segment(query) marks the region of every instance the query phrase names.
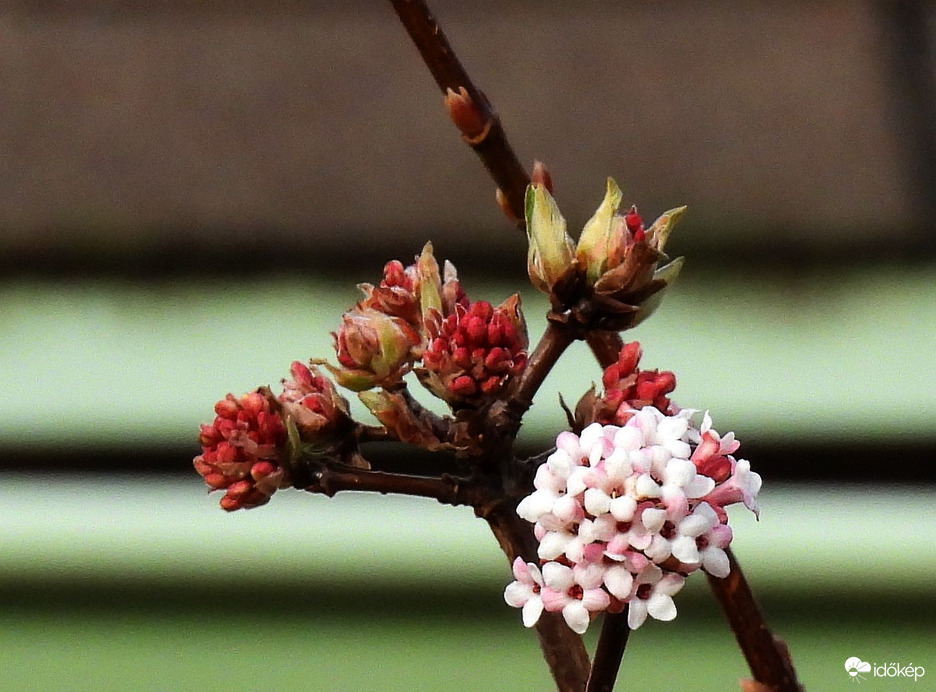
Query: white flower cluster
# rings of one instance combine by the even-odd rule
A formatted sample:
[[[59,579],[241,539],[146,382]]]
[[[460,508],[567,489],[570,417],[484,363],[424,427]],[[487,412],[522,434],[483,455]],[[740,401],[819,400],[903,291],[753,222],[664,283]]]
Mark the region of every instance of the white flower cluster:
[[[537,622],[542,611],[561,612],[570,629],[583,634],[595,612],[620,612],[627,605],[630,629],[641,627],[648,615],[660,620],[672,620],[677,615],[672,596],[682,588],[686,576],[700,568],[717,578],[729,575],[729,561],[725,551],[732,538],[724,507],[740,501],[757,514],[756,496],[762,483],[759,475],[751,471],[749,462],[730,456],[739,446],[732,432],[720,438],[706,412],[700,427],[692,422],[697,411],[686,409],[669,416],[650,406],[635,413],[623,427],[594,423],[583,430],[580,437],[566,431],[557,436],[557,448],[539,468],[534,481],[535,491],[518,505],[518,515],[535,524],[540,566],[517,557],[512,568],[516,580],[505,588],[506,603],[522,609],[523,623],[529,628]]]

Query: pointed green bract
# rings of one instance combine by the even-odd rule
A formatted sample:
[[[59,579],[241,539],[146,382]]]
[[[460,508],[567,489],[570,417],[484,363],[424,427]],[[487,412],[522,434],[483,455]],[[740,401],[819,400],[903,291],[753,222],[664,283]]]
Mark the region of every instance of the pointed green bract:
[[[648,238],[651,245],[660,252],[664,252],[665,245],[671,232],[686,210],[687,206],[683,206],[670,210],[661,215],[646,232]]]
[[[590,283],[594,283],[607,267],[609,238],[613,225],[614,217],[622,198],[622,192],[614,180],[609,177],[604,198],[596,212],[585,225],[576,248],[576,255],[580,263],[586,267],[587,278]]]
[[[525,212],[526,228],[529,240],[528,263],[528,270],[531,280],[538,289],[548,293],[559,277],[566,271],[573,261],[574,247],[572,240],[566,232],[566,222],[553,198],[543,185],[531,184],[527,189],[525,200]]]
[[[442,299],[440,291],[441,283],[438,264],[433,255],[433,248],[431,242],[427,242],[422,251],[417,261],[417,271],[419,286],[419,294],[420,306],[424,319],[431,307],[442,314]]]

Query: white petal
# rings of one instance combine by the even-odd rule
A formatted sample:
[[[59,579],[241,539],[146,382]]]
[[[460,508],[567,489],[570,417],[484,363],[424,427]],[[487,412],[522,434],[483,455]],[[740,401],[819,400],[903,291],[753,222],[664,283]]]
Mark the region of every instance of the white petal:
[[[626,426],[619,429],[615,434],[613,442],[616,448],[628,451],[636,450],[644,446],[644,437],[642,431],[638,428],[634,426]]]
[[[677,558],[680,562],[688,564],[697,564],[701,562],[701,557],[695,539],[687,536],[679,536],[671,542],[671,547],[672,555]]]
[[[547,490],[536,490],[530,495],[524,498],[517,506],[517,514],[527,521],[534,523],[542,516],[552,511],[553,505],[559,496],[554,492]]]
[[[628,613],[628,626],[633,630],[638,629],[646,620],[648,612],[647,606],[645,601],[638,598],[634,598],[629,602]]]
[[[702,552],[702,564],[705,571],[713,576],[720,578],[728,577],[730,570],[730,563],[725,550],[711,546]]]
[[[524,626],[529,628],[535,625],[539,618],[543,610],[543,602],[538,596],[528,600],[523,606],[522,611],[522,618]]]
[[[645,555],[655,562],[659,563],[667,559],[671,554],[671,546],[670,541],[659,535],[655,535],[650,545],[644,549]]]
[[[554,590],[560,592],[566,592],[574,585],[574,579],[572,569],[566,566],[556,562],[547,562],[542,568],[542,572],[545,585]]]
[[[578,634],[584,634],[588,627],[590,620],[590,615],[587,609],[578,600],[574,600],[563,608],[562,613],[564,619],[571,629]]]
[[[705,496],[715,488],[715,481],[710,477],[700,474],[696,474],[692,480],[685,485],[683,489],[687,497],[692,498],[699,498]]]
[[[696,512],[679,522],[678,531],[681,535],[697,538],[709,530],[713,525],[711,519],[707,516]]]
[[[676,617],[677,613],[674,601],[670,596],[666,594],[654,593],[647,601],[647,610],[649,614],[657,620],[666,621],[671,621]]]
[[[666,464],[663,474],[663,478],[666,484],[682,487],[691,482],[696,475],[696,465],[687,459],[671,458]]]
[[[660,438],[665,439],[672,439],[677,440],[683,436],[688,428],[688,422],[685,418],[673,417],[668,417],[659,422],[657,429],[657,433]]]
[[[609,512],[612,500],[609,495],[599,488],[588,488],[584,494],[584,507],[587,512],[596,517]]]
[[[635,484],[635,490],[638,496],[642,498],[654,498],[662,496],[660,487],[652,478],[649,474],[642,474],[637,477]]]
[[[554,560],[564,553],[568,544],[573,540],[574,535],[568,532],[562,531],[549,531],[540,542],[538,550],[538,556],[544,560]]]
[[[629,597],[633,583],[633,576],[627,568],[621,565],[615,565],[605,570],[604,583],[611,594],[623,601]]]
[[[641,521],[650,533],[658,533],[662,528],[667,518],[667,513],[665,509],[647,508],[641,513]]]
[[[627,522],[632,520],[638,503],[631,497],[626,495],[615,498],[609,502],[609,507],[610,513],[616,521]]]
[[[520,583],[515,581],[507,585],[504,593],[504,597],[507,604],[513,607],[523,607],[534,595],[533,590],[529,585]]]
[[[569,474],[567,482],[567,493],[571,496],[575,496],[581,494],[587,489],[586,478],[591,471],[588,467],[578,466]]]
[[[546,463],[547,467],[552,473],[561,478],[567,478],[572,469],[577,465],[568,453],[562,449],[558,449],[548,457]]]

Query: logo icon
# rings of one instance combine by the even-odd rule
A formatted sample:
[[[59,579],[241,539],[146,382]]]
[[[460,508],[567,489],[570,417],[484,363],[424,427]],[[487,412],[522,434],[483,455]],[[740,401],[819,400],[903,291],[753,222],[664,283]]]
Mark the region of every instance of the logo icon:
[[[845,669],[851,678],[859,683],[866,678],[860,674],[863,673],[870,673],[872,668],[870,663],[865,662],[856,657],[851,657],[846,660],[845,665]]]

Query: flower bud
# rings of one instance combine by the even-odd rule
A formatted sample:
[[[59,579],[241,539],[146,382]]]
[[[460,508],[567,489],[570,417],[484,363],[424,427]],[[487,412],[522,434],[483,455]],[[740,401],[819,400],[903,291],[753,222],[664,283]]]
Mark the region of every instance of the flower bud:
[[[546,293],[551,293],[553,287],[562,276],[573,267],[574,245],[566,230],[566,222],[559,210],[556,202],[543,184],[532,184],[527,187],[525,202],[525,212],[526,228],[529,242],[528,259],[528,273],[532,282],[536,288]]]
[[[420,337],[412,327],[402,319],[390,316],[373,309],[358,306],[343,315],[341,327],[338,332],[332,334],[340,368],[335,368],[326,364],[340,385],[357,392],[377,386],[386,386],[398,383],[414,359],[411,350],[420,344]]]
[[[616,213],[622,197],[622,192],[613,179],[609,177],[605,196],[599,208],[585,226],[579,239],[576,249],[576,256],[580,266],[585,266],[587,280],[592,285],[603,274],[608,264],[609,246],[612,232],[615,228]]]
[[[527,336],[518,296],[514,295],[497,308],[484,301],[475,302],[467,308],[457,305],[455,312],[433,326],[429,343],[423,355],[423,368],[416,370],[421,382],[435,394],[454,406],[477,405],[500,392],[509,379],[519,374],[526,365]]]
[[[311,368],[296,360],[289,369],[294,379],[282,381],[284,389],[278,398],[284,413],[296,426],[302,440],[309,442],[325,441],[346,423],[351,422],[348,402],[339,394],[334,386],[313,364]]]
[[[227,490],[220,504],[227,512],[243,508],[247,509],[265,504],[276,490],[286,484],[285,473],[279,462],[279,451],[286,438],[286,430],[281,418],[271,407],[271,394],[264,388],[236,398],[230,394],[215,405],[216,417],[213,423],[201,425],[199,439],[203,452],[193,460],[193,465],[212,490]]]

